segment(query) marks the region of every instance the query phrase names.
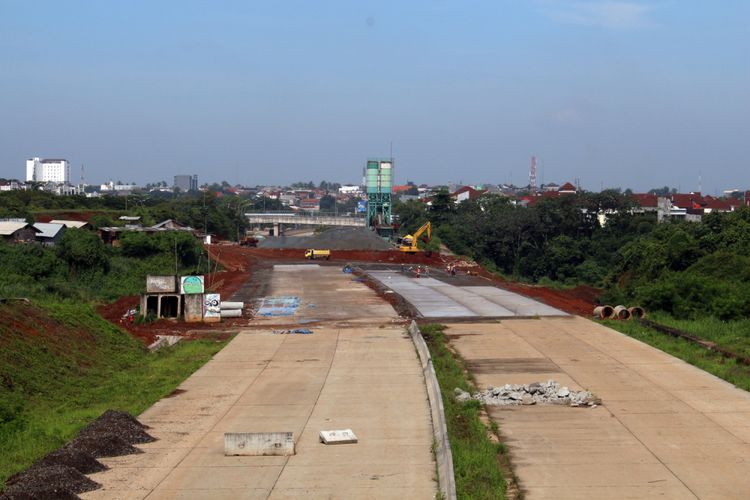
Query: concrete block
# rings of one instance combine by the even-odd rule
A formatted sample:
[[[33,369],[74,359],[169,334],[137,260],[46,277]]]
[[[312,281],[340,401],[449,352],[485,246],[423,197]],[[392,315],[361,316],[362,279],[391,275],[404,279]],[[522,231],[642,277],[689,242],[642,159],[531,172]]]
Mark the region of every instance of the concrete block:
[[[221,322],[221,303],[220,294],[216,293],[206,293],[204,295],[203,322]]]
[[[184,320],[187,322],[201,322],[203,319],[203,294],[196,294],[194,295],[184,295]]]
[[[174,275],[162,276],[148,275],[146,279],[146,289],[147,293],[176,293],[176,278]]]
[[[276,455],[285,456],[290,456],[295,454],[295,448],[293,436],[293,432],[264,432],[260,433],[224,433],[225,456],[232,456],[240,455],[249,456],[272,456]]]
[[[342,430],[320,431],[320,441],[325,444],[350,444],[357,443],[358,439],[351,429],[346,429]]]

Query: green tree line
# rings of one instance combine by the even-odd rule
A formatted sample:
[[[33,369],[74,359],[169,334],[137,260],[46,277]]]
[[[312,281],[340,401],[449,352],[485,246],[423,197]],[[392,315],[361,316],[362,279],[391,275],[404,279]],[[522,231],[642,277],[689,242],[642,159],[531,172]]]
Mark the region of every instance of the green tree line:
[[[412,232],[428,219],[432,222],[434,235],[456,254],[468,256],[509,277],[532,282],[557,282],[568,285],[584,284],[603,288],[603,300],[612,302],[639,303],[653,310],[662,310],[679,317],[714,316],[721,319],[744,318],[750,314],[750,207],[731,213],[710,213],[697,223],[677,222],[657,224],[656,214],[639,211],[627,197],[614,190],[543,199],[529,207],[512,204],[508,198],[496,195],[487,195],[455,204],[445,190],[432,199],[431,207],[416,201],[397,204],[394,211],[399,217],[402,233]],[[598,214],[607,214],[606,223],[601,225]]]

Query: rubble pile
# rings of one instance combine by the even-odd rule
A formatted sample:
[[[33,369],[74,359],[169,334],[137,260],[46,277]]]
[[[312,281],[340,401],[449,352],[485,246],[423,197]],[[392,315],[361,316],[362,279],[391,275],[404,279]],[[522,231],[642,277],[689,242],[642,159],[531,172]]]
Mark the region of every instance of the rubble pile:
[[[601,403],[600,399],[595,396],[589,391],[575,391],[563,386],[553,380],[545,382],[537,382],[530,384],[509,384],[499,387],[489,387],[484,391],[478,392],[473,395],[459,388],[454,389],[455,399],[460,402],[472,399],[477,400],[486,405],[504,406],[519,405],[550,404],[578,407],[582,406],[595,407]]]

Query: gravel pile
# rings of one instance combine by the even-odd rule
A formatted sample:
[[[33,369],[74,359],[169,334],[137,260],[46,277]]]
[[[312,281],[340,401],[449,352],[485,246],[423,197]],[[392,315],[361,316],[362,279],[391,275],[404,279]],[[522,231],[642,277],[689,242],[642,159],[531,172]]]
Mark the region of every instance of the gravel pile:
[[[537,382],[530,384],[507,384],[501,387],[488,387],[487,390],[471,394],[459,388],[454,389],[455,399],[460,402],[475,399],[487,405],[503,406],[520,405],[549,404],[571,406],[576,407],[583,406],[594,407],[601,404],[601,400],[588,391],[575,391],[563,386],[552,380],[545,382]]]
[[[103,432],[77,437],[67,444],[66,447],[83,452],[97,458],[106,457],[113,457],[141,453],[142,451],[136,448],[119,436],[113,433]]]
[[[342,227],[328,229],[316,235],[308,237],[297,236],[283,237],[269,237],[258,244],[259,248],[286,248],[305,249],[309,248],[337,250],[389,250],[394,249],[386,240],[377,235],[374,231],[364,228],[352,228]]]
[[[82,451],[70,448],[61,448],[50,453],[34,464],[32,467],[47,467],[61,465],[71,467],[83,474],[90,474],[107,470],[107,467],[97,460],[93,456]]]
[[[82,429],[78,435],[80,437],[96,436],[102,433],[116,435],[129,444],[136,444],[153,442],[157,440],[145,431],[147,427],[139,422],[131,415],[127,413],[113,410],[106,410],[102,415]]]
[[[156,440],[145,431],[148,427],[140,423],[130,413],[108,410],[88,425],[71,441],[61,448],[48,454],[26,470],[15,475],[8,479],[5,490],[0,496],[0,500],[18,500],[41,499],[65,500],[78,498],[77,494],[97,489],[100,485],[83,475],[103,471],[107,468],[95,458],[118,456],[142,452],[132,444],[152,442]]]
[[[43,467],[33,467],[8,479],[5,490],[0,498],[5,499],[69,499],[78,498],[76,494],[98,489],[101,485],[89,479],[73,467],[62,465]]]

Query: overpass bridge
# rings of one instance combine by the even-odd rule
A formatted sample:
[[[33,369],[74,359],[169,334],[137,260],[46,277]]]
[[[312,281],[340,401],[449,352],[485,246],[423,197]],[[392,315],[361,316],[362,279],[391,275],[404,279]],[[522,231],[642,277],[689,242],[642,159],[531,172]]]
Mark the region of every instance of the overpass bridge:
[[[281,225],[300,225],[348,227],[366,227],[366,221],[364,216],[343,216],[332,214],[317,214],[308,212],[304,213],[288,212],[276,212],[274,213],[246,213],[244,214],[250,224],[273,224],[275,235],[280,235]]]

